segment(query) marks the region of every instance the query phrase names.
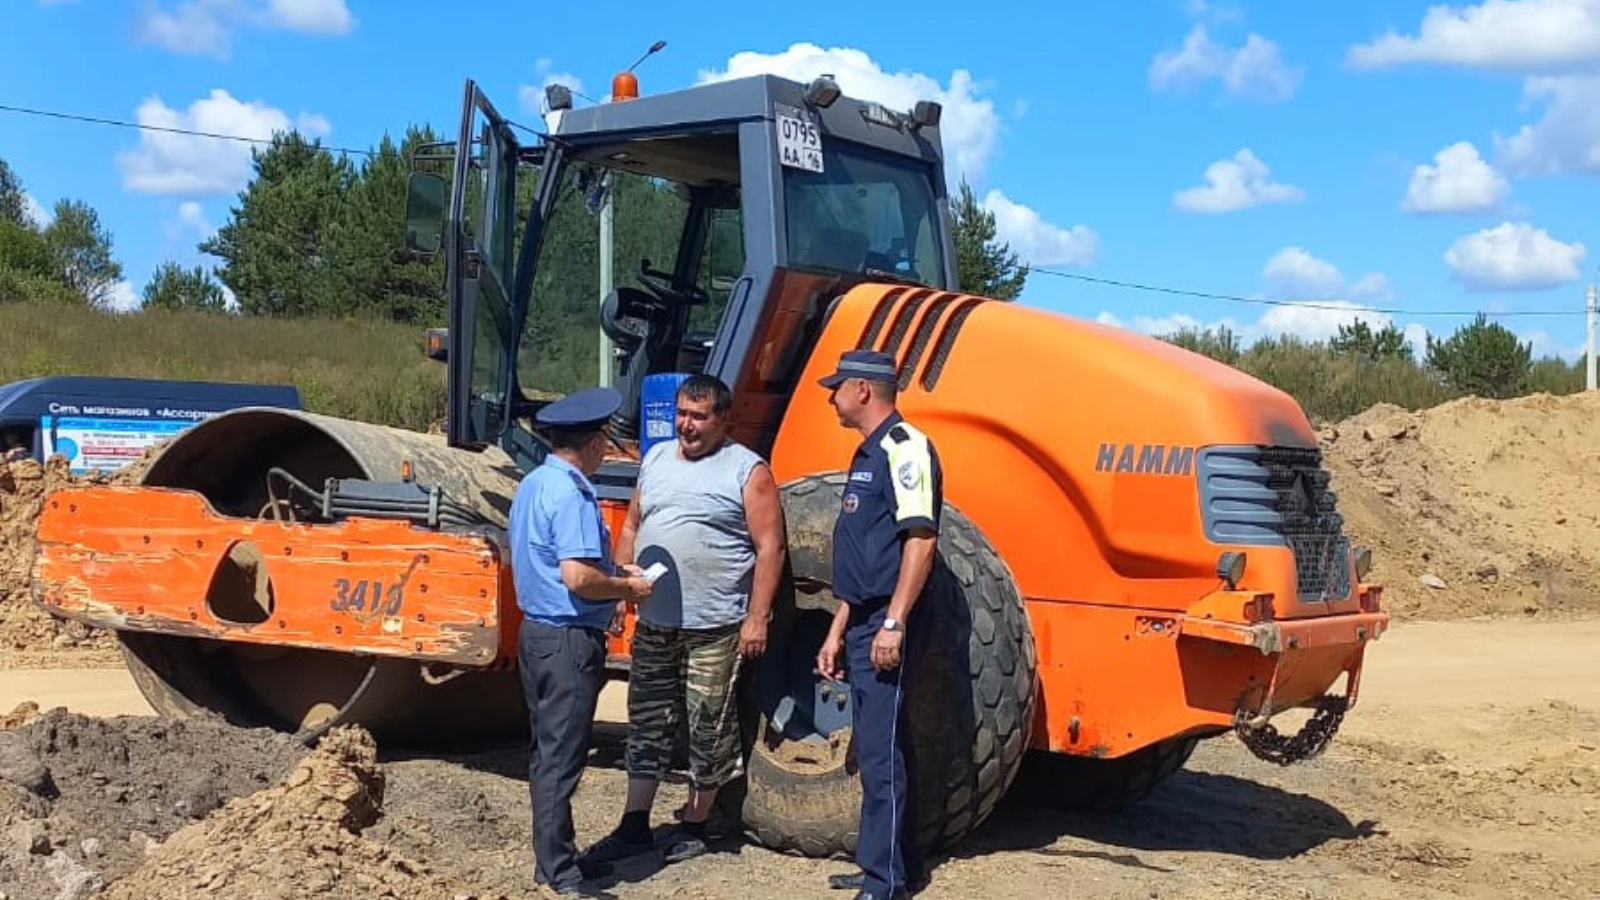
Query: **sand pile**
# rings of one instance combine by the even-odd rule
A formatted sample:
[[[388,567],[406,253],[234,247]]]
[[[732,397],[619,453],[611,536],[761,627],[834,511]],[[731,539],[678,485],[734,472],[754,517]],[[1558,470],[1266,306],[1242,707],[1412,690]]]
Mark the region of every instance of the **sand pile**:
[[[1378,406],[1325,430],[1324,449],[1348,532],[1357,544],[1374,548],[1373,580],[1383,584],[1389,609],[1406,618],[1442,619],[1484,614],[1592,613],[1600,609],[1600,394],[1561,396],[1538,395],[1506,401],[1467,398],[1415,413],[1388,405]]]
[[[58,658],[66,665],[90,665],[98,662],[115,663],[114,639],[80,624],[55,619],[36,607],[31,599],[30,576],[38,517],[46,493],[69,485],[111,483],[114,478],[97,474],[81,477],[71,475],[66,459],[57,456],[44,465],[30,459],[0,463],[0,668],[49,666]],[[124,470],[113,477],[120,483],[133,479],[133,472]]]
[[[333,731],[276,786],[234,801],[201,822],[182,829],[155,850],[142,868],[111,886],[104,896],[112,900],[167,900],[176,895],[245,900],[296,900],[307,897],[358,900],[430,900],[480,897],[431,872],[428,867],[360,834],[380,818],[385,782],[372,738],[360,729],[344,728]]]
[[[13,899],[68,900],[84,896],[145,864],[147,853],[163,839],[220,808],[227,800],[256,793],[282,777],[307,751],[287,736],[267,729],[241,730],[212,717],[169,721],[146,717],[90,718],[58,709],[41,714],[31,702],[0,718],[0,891]],[[165,896],[199,895],[179,890]]]

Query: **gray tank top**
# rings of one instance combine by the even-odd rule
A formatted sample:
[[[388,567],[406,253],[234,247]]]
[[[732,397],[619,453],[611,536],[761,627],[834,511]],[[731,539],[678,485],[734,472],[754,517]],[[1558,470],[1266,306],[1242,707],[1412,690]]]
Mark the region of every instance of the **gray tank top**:
[[[745,618],[753,577],[755,553],[744,510],[743,491],[751,472],[763,462],[757,454],[729,439],[716,451],[694,461],[682,459],[676,440],[659,443],[645,456],[639,474],[640,520],[634,561],[643,568],[660,561],[669,569],[654,585],[651,596],[639,607],[639,618],[655,626],[701,629],[737,624]]]

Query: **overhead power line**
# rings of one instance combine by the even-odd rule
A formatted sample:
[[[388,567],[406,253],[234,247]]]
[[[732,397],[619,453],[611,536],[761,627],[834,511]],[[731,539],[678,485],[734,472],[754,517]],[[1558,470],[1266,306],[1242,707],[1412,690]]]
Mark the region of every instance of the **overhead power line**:
[[[1030,266],[1030,271],[1070,280],[1110,287],[1176,296],[1245,304],[1349,312],[1367,312],[1416,317],[1452,317],[1484,315],[1490,318],[1527,317],[1563,317],[1585,315],[1585,310],[1524,310],[1493,312],[1484,310],[1423,310],[1394,307],[1361,306],[1325,300],[1285,300],[1244,296],[1150,284],[1092,276],[1039,266]],[[4,104],[0,104],[0,111],[75,122],[258,144],[270,144],[273,140],[126,121]],[[331,152],[373,156],[375,151],[340,147],[324,147]],[[531,134],[543,136],[540,132],[515,122],[510,124]]]
[[[1284,300],[1236,295],[1179,288],[1091,276],[1032,265],[1029,272],[1037,272],[1061,278],[1117,288],[1202,299],[1257,305],[1315,309],[1343,312],[1367,312],[1416,317],[1451,317],[1484,315],[1489,318],[1520,317],[1556,317],[1585,315],[1584,310],[1519,310],[1495,312],[1486,310],[1424,310],[1395,307],[1370,306],[1327,300]]]
[[[152,125],[98,117],[0,104],[0,111],[75,122],[126,128],[145,131],[177,134],[256,144],[271,144],[272,138],[258,138],[173,127]],[[369,156],[376,155],[372,150],[337,147],[323,147],[331,152]]]

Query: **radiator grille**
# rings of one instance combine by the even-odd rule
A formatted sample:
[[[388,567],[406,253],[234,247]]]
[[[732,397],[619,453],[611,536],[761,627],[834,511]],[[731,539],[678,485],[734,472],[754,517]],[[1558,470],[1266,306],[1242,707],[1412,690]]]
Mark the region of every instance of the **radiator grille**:
[[[1288,546],[1295,558],[1299,601],[1324,601],[1347,598],[1351,589],[1350,544],[1343,531],[1335,493],[1329,489],[1330,474],[1322,465],[1320,450],[1309,448],[1271,447],[1212,447],[1201,451],[1199,468],[1202,515],[1208,539],[1220,543]]]

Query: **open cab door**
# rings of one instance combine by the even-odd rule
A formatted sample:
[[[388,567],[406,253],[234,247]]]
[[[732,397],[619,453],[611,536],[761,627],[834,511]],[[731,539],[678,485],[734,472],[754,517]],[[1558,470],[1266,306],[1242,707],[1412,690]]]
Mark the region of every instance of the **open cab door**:
[[[448,367],[447,436],[450,446],[477,450],[500,442],[514,411],[517,336],[525,318],[525,284],[519,293],[517,259],[524,228],[538,229],[537,208],[531,202],[544,152],[543,147],[524,148],[517,142],[510,125],[471,79],[465,85],[460,129],[450,158],[450,182],[435,173],[414,172],[408,196],[407,241],[413,251],[443,250],[446,255],[446,292],[450,322],[441,354],[430,348],[430,356],[443,356]],[[521,213],[531,208],[534,212],[523,221]]]

